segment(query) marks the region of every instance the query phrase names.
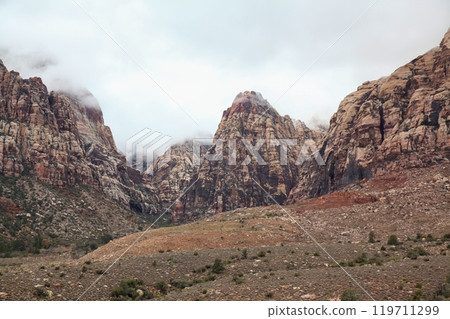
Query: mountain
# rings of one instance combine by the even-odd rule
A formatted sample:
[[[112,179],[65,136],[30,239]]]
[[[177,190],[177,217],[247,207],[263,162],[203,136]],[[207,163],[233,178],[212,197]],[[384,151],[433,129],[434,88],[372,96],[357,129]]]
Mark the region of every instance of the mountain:
[[[296,184],[297,177],[296,152],[298,155],[299,145],[293,147],[288,150],[285,164],[281,163],[280,152],[280,147],[272,144],[273,140],[292,139],[297,140],[299,136],[293,122],[289,116],[281,116],[260,94],[253,91],[247,91],[238,94],[229,108],[225,110],[214,137],[215,143],[208,150],[196,173],[192,175],[190,182],[192,186],[176,205],[172,213],[173,220],[190,219],[202,213],[216,213],[242,207],[269,205],[272,201],[263,189],[255,183],[254,179],[275,198],[281,203],[285,201],[292,187]],[[249,150],[253,147],[259,150],[260,157],[260,165]],[[218,160],[211,159],[215,156]]]
[[[149,177],[151,184],[154,185],[162,205],[167,206],[171,205],[182,193],[184,189],[188,187],[193,175],[198,171],[198,166],[194,165],[193,156],[193,140],[187,140],[183,142],[172,146],[161,156],[157,158],[151,167],[154,170],[150,172],[148,168],[145,173],[150,176]]]
[[[40,78],[22,79],[18,73],[13,71],[9,72],[0,61],[0,131],[2,135],[0,141],[0,172],[7,176],[18,176],[25,173],[35,176],[41,181],[52,185],[63,186],[72,186],[76,184],[88,185],[104,193],[108,197],[140,212],[151,212],[156,210],[152,203],[157,200],[150,197],[140,173],[126,166],[125,157],[117,151],[110,129],[104,123],[102,112],[92,95],[88,92],[82,92],[77,96],[71,93],[55,92],[48,92]]]
[[[437,48],[433,49],[394,71],[390,76],[374,81],[366,82],[359,86],[357,91],[346,96],[331,119],[329,128],[319,149],[326,164],[321,167],[312,162],[300,169],[299,185],[291,192],[289,201],[292,202],[299,198],[319,196],[360,180],[412,167],[423,167],[447,161],[450,157],[450,140],[449,135],[450,121],[450,29]]]
[[[0,59],[0,176],[2,180],[0,187],[0,199],[5,205],[0,205],[0,212],[3,227],[0,231],[3,238],[14,238],[23,230],[33,235],[40,234],[47,235],[51,233],[58,238],[82,238],[97,236],[99,232],[121,235],[138,230],[140,224],[145,223],[138,217],[129,210],[142,214],[156,213],[159,207],[159,201],[152,187],[141,173],[126,166],[125,157],[117,151],[111,131],[104,123],[102,112],[94,97],[88,91],[79,91],[75,93],[49,92],[40,78],[23,79],[17,72],[7,70]]]

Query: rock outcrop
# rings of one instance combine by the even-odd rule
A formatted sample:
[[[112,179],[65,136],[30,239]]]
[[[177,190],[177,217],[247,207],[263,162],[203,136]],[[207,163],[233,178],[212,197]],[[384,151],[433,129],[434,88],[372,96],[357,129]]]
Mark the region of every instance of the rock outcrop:
[[[79,96],[60,92],[48,92],[46,87],[39,78],[22,79],[18,72],[9,72],[0,60],[0,173],[9,176],[31,175],[48,184],[60,186],[86,185],[104,193],[110,198],[138,212],[149,213],[156,211],[158,199],[153,195],[152,188],[145,181],[142,175],[126,166],[125,157],[117,151],[110,129],[104,125],[102,112],[98,105],[91,102],[96,100],[86,91]]]
[[[215,143],[208,149],[205,159],[191,179],[192,187],[176,206],[173,218],[175,220],[192,218],[201,213],[216,213],[242,207],[249,207],[273,204],[271,196],[281,204],[285,201],[291,189],[296,184],[298,173],[298,168],[295,164],[300,146],[298,140],[298,132],[289,116],[280,116],[276,110],[258,93],[251,91],[247,91],[237,95],[231,107],[224,111],[222,119],[214,136]],[[297,146],[286,146],[285,160],[280,152],[280,145],[273,145],[276,140],[281,141],[287,139],[296,140]],[[261,157],[259,163],[255,155],[250,151],[249,147],[257,149]]]
[[[359,180],[401,169],[415,167],[422,167],[449,160],[450,156],[450,140],[449,136],[450,120],[450,29],[438,47],[420,56],[393,72],[390,76],[374,81],[366,82],[359,86],[357,91],[350,94],[341,102],[337,112],[331,117],[329,129],[321,145],[321,154],[326,163],[323,167],[310,162],[300,170],[299,185],[291,192],[289,200],[291,203],[300,198],[318,196]]]
[[[198,166],[194,165],[193,158],[193,144],[192,140],[187,140],[182,143],[174,145],[161,156],[157,158],[151,167],[152,171],[147,170],[145,173],[149,175],[150,181],[155,187],[162,205],[167,206],[171,205],[182,193],[188,186],[193,176],[198,170]]]
[[[316,145],[320,144],[325,136],[326,135],[326,131],[322,128],[318,127],[314,129],[310,129],[305,123],[300,120],[294,120],[293,122],[298,134],[298,139],[301,145],[304,141],[309,140],[313,140]]]

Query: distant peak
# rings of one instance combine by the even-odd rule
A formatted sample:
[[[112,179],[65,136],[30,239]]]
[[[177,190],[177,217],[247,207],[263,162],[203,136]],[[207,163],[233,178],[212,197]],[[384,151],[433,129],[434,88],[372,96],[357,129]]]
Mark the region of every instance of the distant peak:
[[[267,100],[264,99],[261,93],[253,91],[243,91],[245,92],[240,92],[235,98],[233,102],[233,105],[248,101],[252,101],[250,102],[255,105],[266,106],[270,106],[270,105]]]
[[[279,115],[266,99],[264,99],[261,93],[253,91],[245,91],[238,94],[235,98],[233,102],[231,107],[224,112],[224,116],[227,117],[240,113],[251,114],[249,113],[257,114],[261,114],[266,113],[272,115]]]

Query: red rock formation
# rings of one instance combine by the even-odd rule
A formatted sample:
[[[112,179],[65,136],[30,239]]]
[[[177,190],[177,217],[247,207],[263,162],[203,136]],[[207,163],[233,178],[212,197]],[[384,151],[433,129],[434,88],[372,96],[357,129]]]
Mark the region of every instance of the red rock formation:
[[[426,166],[448,160],[450,156],[450,140],[449,136],[450,122],[450,29],[444,37],[438,48],[433,49],[394,71],[390,76],[378,80],[363,83],[356,92],[349,94],[340,104],[338,110],[330,120],[330,126],[321,146],[321,152],[326,164],[323,168],[311,163],[300,170],[299,184],[290,194],[291,203],[299,198],[316,196],[333,191],[353,182],[379,174],[387,173],[405,168]]]
[[[271,144],[273,140],[290,139],[298,139],[298,133],[289,116],[280,116],[276,110],[258,93],[251,91],[247,91],[237,95],[231,107],[226,110],[213,139],[223,141],[223,150],[218,145],[214,145],[208,150],[207,155],[222,154],[224,158],[218,161],[204,160],[201,164],[197,173],[193,175],[191,182],[198,180],[183,199],[184,207],[184,219],[188,219],[204,212],[215,213],[229,210],[240,207],[249,207],[265,205],[274,203],[267,195],[255,182],[253,178],[281,203],[285,201],[290,190],[296,183],[297,177],[297,167],[295,163],[298,154],[299,146],[288,147],[287,158],[287,165],[281,165],[280,147]],[[258,151],[265,163],[260,166],[242,142],[247,141],[254,146],[259,139],[265,143]],[[233,143],[237,144],[235,162],[230,153]],[[247,164],[242,164],[249,155],[252,160]]]
[[[0,173],[9,176],[17,176],[25,174],[31,174],[46,183],[61,186],[69,186],[77,184],[87,185],[103,192],[109,197],[140,212],[155,212],[157,200],[143,179],[141,185],[136,185],[129,175],[130,169],[126,165],[125,157],[117,151],[110,129],[104,125],[102,112],[98,105],[88,105],[82,101],[89,97],[89,92],[84,93],[80,96],[64,93],[48,92],[46,87],[39,78],[22,79],[18,73],[13,71],[9,72],[0,60]]]

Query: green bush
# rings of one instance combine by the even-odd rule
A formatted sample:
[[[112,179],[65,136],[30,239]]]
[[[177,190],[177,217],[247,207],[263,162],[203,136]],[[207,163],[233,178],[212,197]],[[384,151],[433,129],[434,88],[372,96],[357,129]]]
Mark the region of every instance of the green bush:
[[[184,288],[189,287],[193,286],[194,283],[190,281],[171,281],[171,285],[176,288],[181,289],[186,289]]]
[[[418,258],[418,256],[423,256],[428,255],[428,252],[422,247],[415,247],[415,248],[409,251],[408,252],[406,256],[409,258],[414,260]]]
[[[396,235],[391,235],[388,240],[387,243],[388,245],[392,245],[397,246],[395,245],[400,245],[400,241],[399,243],[398,239]]]
[[[248,257],[248,250],[246,249],[245,248],[242,252],[242,259],[247,259]]]
[[[233,278],[233,281],[238,285],[244,283],[244,280],[238,276],[235,275]]]
[[[146,300],[151,299],[154,297],[152,293],[148,292],[143,286],[143,281],[140,279],[130,279],[121,281],[120,285],[112,290],[111,295],[112,299],[115,300],[131,301],[138,300]]]
[[[418,291],[417,289],[411,297],[410,296],[410,301],[419,301],[425,296],[422,290],[418,289]]]
[[[357,301],[361,300],[357,293],[355,291],[351,290],[345,290],[342,294],[340,299],[343,301]]]
[[[225,268],[223,264],[221,259],[216,259],[212,267],[212,269],[211,271],[216,274],[222,273],[225,269]]]
[[[358,264],[363,264],[367,263],[367,254],[365,253],[363,253],[353,261]]]
[[[160,291],[163,294],[167,294],[168,288],[168,286],[166,282],[164,281],[160,281],[156,283],[156,289]]]
[[[264,251],[260,251],[257,253],[257,257],[261,257],[259,258],[264,257],[266,256],[266,252]]]

